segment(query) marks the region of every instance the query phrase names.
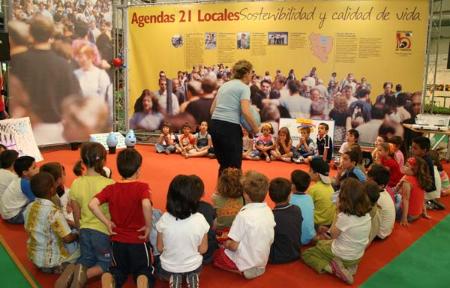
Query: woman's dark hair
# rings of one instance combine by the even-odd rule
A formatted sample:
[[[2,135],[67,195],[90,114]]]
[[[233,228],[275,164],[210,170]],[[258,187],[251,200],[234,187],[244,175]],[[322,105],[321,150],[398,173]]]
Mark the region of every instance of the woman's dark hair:
[[[166,210],[173,216],[178,219],[185,219],[197,212],[198,206],[199,201],[198,196],[195,192],[196,188],[194,182],[190,176],[184,175],[178,175],[170,182],[167,198]]]
[[[89,168],[94,168],[95,172],[107,178],[107,176],[103,168],[106,160],[106,150],[102,144],[94,142],[86,142],[88,143],[83,143],[81,147],[80,152],[81,159],[84,165]]]
[[[217,186],[217,193],[223,197],[232,198],[237,198],[242,197],[243,193],[243,188],[242,184],[240,180],[242,176],[242,170],[235,168],[225,168],[219,178]]]
[[[144,108],[143,107],[143,101],[146,96],[150,96],[151,97],[152,105],[152,112],[155,113],[159,112],[161,110],[160,107],[158,99],[156,97],[153,92],[152,92],[148,89],[144,89],[141,94],[141,95],[136,101],[134,107],[134,111],[135,113],[139,112],[143,112]]]
[[[253,84],[250,88],[251,93],[250,96],[251,103],[257,107],[260,111],[264,108],[262,101],[263,98],[265,98],[265,96],[258,86],[254,85]]]
[[[363,216],[371,210],[371,204],[368,196],[365,192],[363,188],[363,184],[356,179],[352,178],[347,178],[341,183],[338,206],[338,211],[344,213],[348,215],[354,215],[359,217]]]
[[[53,176],[55,182],[60,178],[62,178],[65,174],[65,169],[63,165],[58,162],[50,162],[45,164],[40,167],[40,172],[46,172]],[[58,195],[60,198],[65,192],[64,186],[62,184],[55,188],[57,189],[56,190]]]
[[[245,60],[241,60],[237,62],[236,62],[233,67],[232,69],[234,75],[232,76],[236,79],[242,79],[247,73],[251,73],[253,69],[253,66],[249,61]]]

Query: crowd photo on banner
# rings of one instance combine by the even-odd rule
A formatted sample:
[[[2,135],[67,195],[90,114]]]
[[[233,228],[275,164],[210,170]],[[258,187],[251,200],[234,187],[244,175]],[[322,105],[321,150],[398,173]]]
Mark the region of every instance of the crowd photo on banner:
[[[34,134],[38,145],[86,141],[92,133],[106,132],[111,130],[113,114],[112,78],[111,63],[113,56],[113,49],[111,37],[112,25],[112,2],[103,0],[81,1],[27,1],[11,0],[12,17],[8,22],[11,60],[9,70],[9,89],[10,93],[9,116],[13,118],[30,117]]]
[[[414,123],[416,115],[420,113],[422,95],[421,91],[408,91],[402,87],[402,83],[393,83],[388,80],[380,87],[372,87],[369,79],[359,74],[359,79],[351,72],[344,75],[319,75],[320,71],[313,67],[309,71],[295,72],[293,68],[286,71],[252,71],[252,79],[250,85],[250,98],[252,107],[263,124],[259,129],[262,136],[264,127],[270,126],[268,134],[273,138],[271,149],[277,156],[276,147],[281,147],[279,142],[282,137],[287,137],[286,146],[289,141],[297,147],[283,147],[292,152],[292,157],[283,157],[286,161],[299,160],[300,145],[308,144],[312,146],[309,156],[314,155],[314,148],[320,144],[315,137],[308,143],[311,134],[316,137],[321,121],[327,126],[334,122],[333,129],[328,128],[318,139],[327,136],[327,146],[332,143],[338,147],[348,141],[347,131],[358,131],[358,143],[367,148],[376,146],[380,141],[385,142],[394,136],[405,138],[405,143],[400,143],[399,149],[405,152],[414,135],[403,128],[402,123]],[[177,75],[166,75],[165,71],[159,71],[158,88],[155,92],[145,88],[134,104],[134,112],[130,115],[129,128],[139,131],[162,131],[159,144],[168,145],[166,138],[173,137],[171,152],[180,152],[188,158],[191,152],[195,157],[200,149],[196,149],[192,140],[192,149],[175,149],[176,146],[186,146],[182,143],[186,137],[197,138],[209,130],[202,131],[202,125],[207,127],[211,119],[211,108],[218,90],[225,83],[234,78],[232,68],[221,64],[211,66],[201,65],[196,66],[190,71],[178,71]],[[244,129],[245,159],[263,159],[258,151],[257,138],[259,134],[249,135]],[[280,119],[294,119],[298,129],[286,133],[284,127],[280,127]],[[297,143],[297,139],[307,139],[302,143]],[[213,151],[209,144],[204,150]],[[277,158],[269,152],[270,160]],[[369,152],[366,161],[372,162]],[[202,157],[212,153],[199,153]],[[279,130],[284,132],[279,137]]]

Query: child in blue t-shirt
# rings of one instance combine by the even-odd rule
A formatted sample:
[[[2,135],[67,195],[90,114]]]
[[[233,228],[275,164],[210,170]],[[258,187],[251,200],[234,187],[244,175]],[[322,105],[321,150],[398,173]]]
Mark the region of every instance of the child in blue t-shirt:
[[[290,203],[297,206],[301,209],[302,217],[303,218],[301,230],[301,241],[302,245],[306,245],[316,236],[316,232],[314,226],[314,204],[311,196],[306,193],[311,181],[310,175],[302,170],[294,170],[291,174],[292,190],[292,194],[290,199]]]

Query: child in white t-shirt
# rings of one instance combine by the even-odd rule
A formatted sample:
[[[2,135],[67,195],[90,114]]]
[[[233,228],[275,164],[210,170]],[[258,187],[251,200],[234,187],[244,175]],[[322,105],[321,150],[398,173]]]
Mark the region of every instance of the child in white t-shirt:
[[[380,223],[380,227],[376,237],[384,239],[392,233],[394,226],[396,214],[396,210],[394,202],[390,194],[386,190],[385,188],[390,178],[390,173],[388,169],[381,165],[377,164],[372,164],[368,173],[368,179],[376,182],[382,191],[379,198],[377,202],[379,209],[379,214],[381,219]]]
[[[229,240],[224,243],[224,247],[217,250],[214,256],[214,266],[226,270],[244,274],[245,279],[253,279],[263,274],[268,261],[271,246],[274,240],[274,232],[275,222],[273,213],[264,200],[267,194],[269,183],[267,177],[255,171],[248,171],[244,176],[242,181],[246,205],[242,208],[234,220],[228,235]]]
[[[302,255],[302,258],[306,264],[315,270],[320,273],[326,272],[334,275],[349,284],[353,284],[353,276],[356,272],[356,268],[362,257],[369,240],[369,235],[371,228],[371,219],[369,213],[371,206],[369,199],[363,188],[362,183],[353,178],[348,178],[342,182],[337,205],[337,215],[329,231],[331,240],[320,240],[315,247],[305,250]]]
[[[174,178],[170,184],[167,196],[166,211],[161,217],[156,225],[157,235],[157,248],[160,253],[160,267],[157,267],[157,274],[159,278],[170,281],[170,287],[178,288],[182,287],[183,278],[186,278],[189,287],[199,287],[199,274],[202,267],[203,258],[202,254],[206,253],[208,248],[208,241],[207,234],[210,226],[202,214],[198,213],[199,200],[195,192],[196,184],[191,177],[184,175],[179,175]]]

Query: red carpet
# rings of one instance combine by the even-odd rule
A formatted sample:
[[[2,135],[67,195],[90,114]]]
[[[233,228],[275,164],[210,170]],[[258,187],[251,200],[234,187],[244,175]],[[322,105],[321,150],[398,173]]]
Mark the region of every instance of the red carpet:
[[[195,159],[185,159],[178,155],[161,155],[154,152],[153,146],[138,146],[138,150],[142,153],[144,160],[140,179],[150,184],[154,206],[160,209],[164,209],[168,185],[173,177],[178,174],[195,174],[201,177],[205,183],[206,191],[205,200],[209,201],[215,187],[217,175],[218,165],[216,160],[203,158]],[[349,287],[332,276],[318,274],[300,262],[290,264],[280,265],[269,265],[264,275],[258,279],[247,281],[238,275],[216,269],[211,266],[204,267],[201,276],[201,286],[206,287],[256,287],[260,288],[277,286],[282,287]],[[355,277],[355,287],[360,285],[370,276],[394,258],[448,214],[448,209],[444,211],[430,211],[431,220],[422,219],[407,228],[396,225],[394,232],[387,240],[375,242],[366,252]],[[39,272],[26,257],[26,234],[21,226],[16,226],[0,221],[0,232],[19,259],[28,270],[43,287],[52,287],[56,277]],[[257,162],[245,161],[243,165],[244,170],[256,170],[265,174],[270,178],[281,176],[289,178],[291,171],[295,169],[309,169],[306,165],[289,164],[278,162],[266,163],[262,161]],[[43,152],[45,162],[59,161],[65,166],[67,173],[67,184],[68,188],[75,177],[72,172],[72,166],[79,158],[79,151],[63,151]],[[119,179],[119,175],[115,166],[115,155],[109,155],[107,164],[113,171],[113,179]],[[450,198],[444,198],[443,202],[450,208]],[[99,287],[99,281],[90,283],[89,287]],[[165,283],[158,282],[157,287],[168,287]],[[450,173],[450,166],[445,164],[447,173]],[[131,284],[126,287],[133,287]]]

